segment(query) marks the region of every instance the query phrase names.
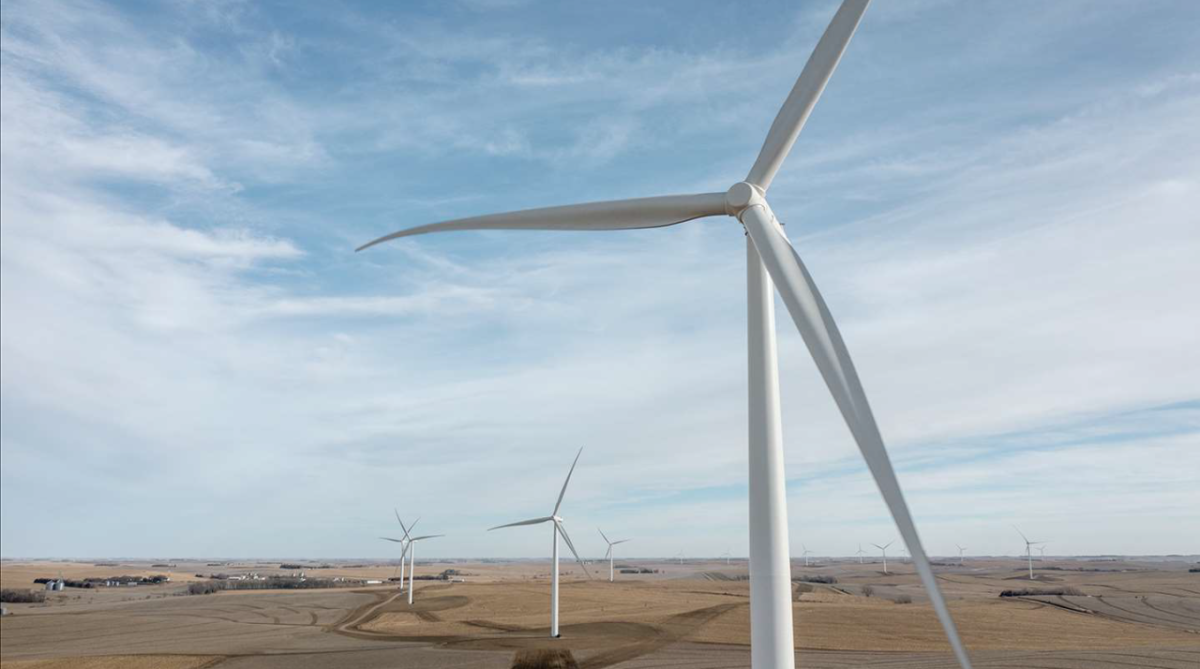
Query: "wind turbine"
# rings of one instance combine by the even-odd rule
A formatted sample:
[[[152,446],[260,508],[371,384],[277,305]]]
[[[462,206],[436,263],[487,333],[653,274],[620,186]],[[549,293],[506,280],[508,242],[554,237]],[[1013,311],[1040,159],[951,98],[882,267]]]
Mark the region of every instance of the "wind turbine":
[[[963,566],[963,555],[966,549],[966,548],[956,544],[957,549],[958,548],[960,555],[960,567]]]
[[[682,565],[684,561],[685,555],[684,551],[681,549],[676,555],[677,560],[679,565]]]
[[[591,578],[590,573],[574,547],[563,525],[563,519],[558,515],[567,487],[574,469],[582,452],[582,447],[575,458],[560,492],[553,511],[550,516],[531,519],[503,525],[491,528],[487,531],[509,527],[540,524],[549,522],[553,525],[552,564],[551,613],[551,622],[550,637],[559,638],[559,545],[558,538],[560,534],[586,574]]]
[[[843,0],[771,126],[756,161],[746,177],[722,193],[674,195],[550,207],[450,220],[397,231],[361,246],[358,251],[386,241],[426,233],[469,230],[625,230],[663,227],[712,216],[734,216],[746,230],[749,366],[749,496],[752,669],[791,669],[794,665],[791,587],[773,292],[777,289],[849,428],[903,538],[914,553],[916,568],[961,667],[971,667],[922,545],[862,385],[840,333],[813,280],[766,200],[766,193],[792,147],[857,28],[870,0]]]
[[[1044,562],[1044,552],[1046,547],[1044,544],[1040,546],[1038,546],[1039,554],[1039,559]]]
[[[616,545],[628,542],[630,539],[614,541],[609,541],[602,531],[598,527],[598,530],[606,543],[608,544],[608,549],[606,556],[610,563],[610,582],[614,582],[614,564],[613,566],[614,554],[613,547]]]
[[[893,541],[881,546],[877,544],[872,544],[881,550],[883,557],[883,566],[884,574],[888,573],[887,567],[886,552],[886,548],[893,544],[894,540]]]
[[[402,592],[405,588],[404,579],[404,574],[405,558],[408,553],[411,540],[410,533],[415,526],[419,522],[420,518],[419,516],[411,527],[406,527],[399,515],[396,508],[394,512],[405,536],[401,539],[387,537],[379,537],[390,542],[400,543],[402,547],[402,553],[399,567],[400,579],[400,588]]]
[[[408,603],[410,606],[413,602],[415,567],[415,545],[421,541],[446,536],[440,534],[438,535],[428,535],[413,537],[409,539],[408,549],[409,555],[409,570],[408,593]]]
[[[1031,541],[1014,525],[1013,527],[1022,537],[1026,545],[1026,550],[1028,562],[1029,577],[1031,581],[1035,579],[1032,563],[1032,555],[1031,550],[1033,546],[1045,543],[1046,542],[1035,541]]]
[[[731,555],[731,551],[727,550],[727,551],[723,553],[720,557],[721,557],[725,558],[726,562],[727,567],[728,566],[730,565]]]
[[[864,560],[863,556],[865,552],[862,548],[860,543],[856,554],[859,558],[860,564],[864,564]]]
[[[809,566],[809,556],[813,551],[808,550],[804,544],[802,544],[802,554],[804,561],[805,567]]]

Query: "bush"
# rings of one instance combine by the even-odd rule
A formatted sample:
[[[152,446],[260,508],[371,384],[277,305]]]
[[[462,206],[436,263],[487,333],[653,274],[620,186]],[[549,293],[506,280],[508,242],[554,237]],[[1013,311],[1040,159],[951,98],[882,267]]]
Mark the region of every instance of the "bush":
[[[514,655],[511,665],[512,669],[578,669],[579,665],[569,650],[563,649],[552,650],[544,649],[518,650]]]
[[[40,603],[44,602],[46,597],[44,591],[38,591],[14,589],[5,588],[0,591],[0,602],[9,603]]]
[[[868,598],[874,595],[874,588],[870,585],[864,585],[861,589],[863,596]]]
[[[913,600],[911,596],[907,595],[900,595],[893,598],[892,601],[897,604],[912,604]]]
[[[819,575],[802,575],[793,578],[792,581],[811,583],[828,584],[832,585],[837,583],[837,579],[833,576]]]
[[[1067,586],[1066,587],[1048,588],[1031,588],[1012,590],[1005,590],[1000,593],[999,597],[1016,597],[1039,596],[1060,596],[1064,595],[1073,596],[1083,596],[1084,593],[1075,588]]]
[[[206,581],[208,582],[197,582],[189,584],[187,589],[188,595],[194,595],[211,594],[223,589],[221,582]]]

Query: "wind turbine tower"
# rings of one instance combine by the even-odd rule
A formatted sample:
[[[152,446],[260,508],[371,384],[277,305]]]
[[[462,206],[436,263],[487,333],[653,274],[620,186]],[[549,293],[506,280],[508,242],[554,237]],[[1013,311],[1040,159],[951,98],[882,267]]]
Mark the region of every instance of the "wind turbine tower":
[[[408,600],[409,605],[413,604],[414,591],[415,561],[415,547],[418,542],[434,538],[442,537],[446,535],[425,535],[410,538],[408,546],[409,560]]]
[[[862,383],[827,304],[767,200],[768,191],[838,65],[871,0],[843,0],[770,127],[756,159],[745,178],[721,192],[661,196],[547,207],[425,224],[391,233],[361,246],[358,251],[386,241],[426,233],[471,230],[560,230],[614,231],[665,227],[709,217],[734,217],[745,231],[747,269],[748,473],[751,647],[751,669],[793,669],[795,662],[792,614],[792,594],[774,296],[778,292],[852,435],[906,545],[912,550],[915,566],[961,668],[968,669],[971,665],[923,547]],[[740,90],[729,93],[738,109],[750,102]]]
[[[894,541],[881,546],[877,544],[871,544],[873,545],[881,550],[883,558],[883,568],[884,574],[888,573],[886,554],[886,548],[894,543]]]
[[[1025,543],[1028,565],[1029,579],[1034,581],[1035,577],[1032,564],[1032,547],[1045,543],[1046,542],[1035,541],[1031,541],[1014,525],[1013,527],[1020,535]]]
[[[562,504],[565,493],[575,467],[582,452],[581,448],[572,464],[552,512],[550,516],[521,521],[490,528],[489,531],[510,527],[541,524],[551,522],[553,531],[552,554],[551,615],[550,637],[559,638],[559,538],[560,534],[587,576],[591,578],[590,573],[574,547],[565,529],[564,520],[558,514]]]
[[[414,529],[420,518],[419,516],[412,526],[406,526],[398,514],[398,510],[394,508],[394,512],[403,532],[403,538],[379,537],[384,540],[401,544],[402,548],[402,553],[399,567],[400,581],[400,588],[402,592],[405,588],[405,559],[409,552],[411,540],[410,532]]]
[[[608,550],[606,556],[610,563],[610,583],[614,581],[614,552],[613,547],[616,545],[628,542],[630,539],[614,541],[609,541],[602,531],[598,527],[598,530],[606,543],[608,544]]]

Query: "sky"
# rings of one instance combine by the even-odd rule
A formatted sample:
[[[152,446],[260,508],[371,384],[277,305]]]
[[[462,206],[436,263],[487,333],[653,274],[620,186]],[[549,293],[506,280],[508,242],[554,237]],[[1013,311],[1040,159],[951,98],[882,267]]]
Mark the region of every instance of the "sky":
[[[395,549],[377,537],[398,532],[392,508],[433,534],[426,557],[546,557],[548,526],[485,532],[489,526],[549,514],[575,452],[584,449],[561,512],[581,553],[603,554],[598,526],[635,556],[747,554],[745,239],[734,218],[712,218],[664,229],[613,233],[473,232],[410,238],[354,254],[355,246],[403,227],[474,214],[605,199],[724,190],[745,176],[774,116],[836,6],[829,1],[756,3],[753,11],[716,2],[557,3],[510,0],[393,3],[81,2],[6,0],[0,20],[0,299],[0,553],[6,557],[390,557]],[[770,190],[770,202],[821,288],[853,354],[928,553],[1016,554],[1024,548],[1013,524],[1057,555],[1200,553],[1200,46],[1198,2],[877,0]],[[899,536],[799,336],[777,305],[791,551],[836,556]]]

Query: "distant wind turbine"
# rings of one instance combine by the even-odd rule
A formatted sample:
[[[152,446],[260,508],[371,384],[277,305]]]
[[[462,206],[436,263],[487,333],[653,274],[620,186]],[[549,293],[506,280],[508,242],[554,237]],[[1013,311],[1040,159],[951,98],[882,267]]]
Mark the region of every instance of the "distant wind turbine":
[[[400,539],[388,537],[379,537],[390,542],[400,543],[402,547],[402,553],[399,567],[400,581],[400,588],[402,592],[405,587],[404,577],[405,575],[405,559],[409,552],[409,548],[411,540],[410,533],[419,521],[420,517],[410,526],[406,527],[399,515],[397,509],[393,510],[401,527],[404,536]],[[393,577],[395,577],[395,571]]]
[[[746,232],[748,325],[749,487],[751,661],[752,669],[790,669],[795,663],[786,495],[773,295],[777,290],[848,427],[905,543],[914,551],[917,571],[961,667],[969,669],[970,663],[925,552],[861,382],[831,312],[766,199],[767,192],[842,57],[871,0],[843,0],[772,123],[756,159],[745,178],[722,192],[663,196],[548,207],[425,224],[391,233],[360,246],[359,251],[383,242],[426,233],[471,230],[553,230],[612,231],[666,227],[708,217],[734,216]]]
[[[1013,528],[1020,534],[1025,543],[1028,562],[1029,577],[1031,581],[1035,579],[1032,563],[1032,547],[1038,545],[1045,543],[1046,542],[1034,541],[1030,541],[1014,524]]]
[[[678,564],[682,565],[684,561],[685,556],[685,552],[681,549],[675,556],[678,560]]]
[[[730,563],[731,555],[731,553],[728,549],[727,551],[723,553],[720,557],[721,557],[725,558],[727,567]]]
[[[808,556],[813,552],[808,550],[804,544],[802,544],[802,555],[804,559],[804,563],[807,568],[810,564]]]
[[[856,554],[859,558],[860,564],[864,564],[864,560],[863,556],[865,552],[862,548],[860,543]]]
[[[604,540],[608,545],[606,556],[610,563],[610,582],[614,581],[614,553],[613,546],[631,541],[629,539],[614,541],[610,541],[598,527],[598,530]]]
[[[1040,560],[1044,561],[1044,552],[1046,548],[1047,547],[1043,544],[1044,545],[1038,546]],[[1044,542],[1047,543],[1049,542]]]
[[[551,614],[551,622],[550,637],[559,638],[559,545],[558,538],[560,534],[587,576],[591,578],[590,573],[574,547],[565,529],[562,518],[558,516],[567,487],[579,458],[582,452],[581,448],[572,464],[552,512],[550,516],[521,521],[490,528],[489,531],[510,527],[540,524],[550,522],[553,528],[552,561]]]
[[[959,554],[960,562],[960,567],[963,566],[963,556],[966,549],[967,548],[956,544],[957,549],[958,548],[960,555]]]
[[[888,573],[886,556],[886,548],[893,544],[894,540],[893,541],[881,546],[877,544],[872,544],[881,550],[883,557],[883,570],[886,575]]]

